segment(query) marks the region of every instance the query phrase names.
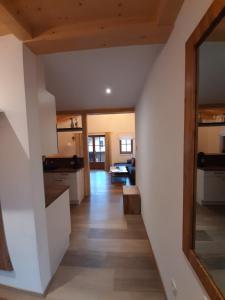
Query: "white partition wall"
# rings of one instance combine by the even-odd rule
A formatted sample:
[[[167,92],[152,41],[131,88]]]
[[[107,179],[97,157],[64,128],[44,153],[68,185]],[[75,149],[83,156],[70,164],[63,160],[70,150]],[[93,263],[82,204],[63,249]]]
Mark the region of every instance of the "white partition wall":
[[[137,183],[141,193],[143,218],[145,223],[162,277],[168,299],[187,300],[196,300],[204,299],[205,291],[186,258],[182,250],[183,201],[183,155],[184,133],[185,53],[185,43],[211,4],[213,0],[185,0],[177,19],[171,36],[156,60],[147,80],[141,97],[136,108],[136,113],[137,161]],[[173,286],[174,281],[177,288],[177,296],[174,295]]]
[[[48,92],[46,88],[45,82],[44,69],[43,62],[39,58],[35,58],[37,59],[37,68],[38,90],[39,113],[40,123],[41,150],[43,156],[44,154],[45,156],[55,154],[58,152],[57,144],[56,117],[56,107],[55,96]]]
[[[1,109],[4,113],[0,119],[0,135],[1,139],[0,154],[0,199],[2,206],[6,237],[10,255],[14,269],[14,272],[8,272],[0,271],[0,284],[6,285],[35,292],[42,293],[46,287],[51,277],[50,269],[46,223],[45,206],[41,158],[41,151],[39,129],[38,109],[37,94],[36,57],[26,49],[24,51],[22,43],[11,35],[9,36],[0,37],[0,105]]]
[[[41,90],[43,91],[39,91],[38,95],[39,101],[39,108],[40,128],[41,142],[42,150],[42,154],[48,156],[46,155],[58,154],[57,143],[56,118],[56,108],[55,97],[47,91],[45,90]]]

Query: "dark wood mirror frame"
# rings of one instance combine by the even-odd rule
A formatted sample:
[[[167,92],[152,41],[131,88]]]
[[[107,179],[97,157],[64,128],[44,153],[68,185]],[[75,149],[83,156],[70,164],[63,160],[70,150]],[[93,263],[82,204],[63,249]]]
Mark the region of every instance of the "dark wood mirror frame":
[[[224,297],[207,271],[201,263],[197,255],[194,250],[194,237],[195,215],[195,201],[196,179],[196,168],[197,130],[197,110],[198,106],[197,99],[197,88],[198,80],[197,76],[198,64],[198,48],[220,21],[225,14],[225,0],[215,0],[203,18],[186,43],[186,63],[185,86],[185,121],[184,144],[184,192],[183,215],[183,250],[188,260],[197,274],[202,283],[209,295],[214,300],[224,300]]]

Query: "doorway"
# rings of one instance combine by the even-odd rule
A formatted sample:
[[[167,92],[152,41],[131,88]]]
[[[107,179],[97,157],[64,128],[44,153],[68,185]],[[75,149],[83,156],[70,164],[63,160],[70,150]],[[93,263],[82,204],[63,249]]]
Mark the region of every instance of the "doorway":
[[[89,135],[88,138],[88,149],[89,155],[90,169],[94,170],[98,169],[103,170],[105,169],[105,153],[106,149],[105,142],[105,135]]]

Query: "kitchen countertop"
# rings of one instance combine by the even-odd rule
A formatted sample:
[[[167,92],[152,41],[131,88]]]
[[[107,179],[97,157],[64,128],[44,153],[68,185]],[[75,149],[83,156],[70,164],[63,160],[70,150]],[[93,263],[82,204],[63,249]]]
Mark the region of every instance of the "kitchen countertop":
[[[58,168],[50,170],[44,170],[44,173],[75,173],[80,170],[84,168],[82,167],[78,167],[80,168]]]
[[[50,185],[46,185],[45,188],[45,207],[47,208],[49,206],[59,197],[68,189],[69,189],[69,186],[63,185],[52,184]]]
[[[204,167],[198,167],[199,170],[208,171],[225,171],[225,166],[213,166],[207,167],[208,166]]]

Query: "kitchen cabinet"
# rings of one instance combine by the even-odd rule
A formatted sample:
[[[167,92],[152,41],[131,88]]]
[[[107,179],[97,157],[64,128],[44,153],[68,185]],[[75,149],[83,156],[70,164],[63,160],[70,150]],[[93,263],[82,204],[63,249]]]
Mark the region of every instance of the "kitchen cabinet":
[[[70,203],[73,204],[80,204],[84,197],[84,175],[83,168],[78,170],[74,172],[53,172],[45,173],[44,176],[46,184],[54,184],[54,181],[56,184],[60,184],[69,186],[69,193]]]
[[[210,171],[198,169],[197,174],[197,200],[199,204],[204,205],[216,205],[225,204],[225,171],[210,170]]]
[[[46,209],[46,217],[48,238],[49,252],[51,273],[52,277],[54,275],[62,259],[69,247],[69,243],[70,239],[69,239],[71,232],[71,219],[70,212],[69,195],[69,191],[67,190],[62,194],[53,202]]]

